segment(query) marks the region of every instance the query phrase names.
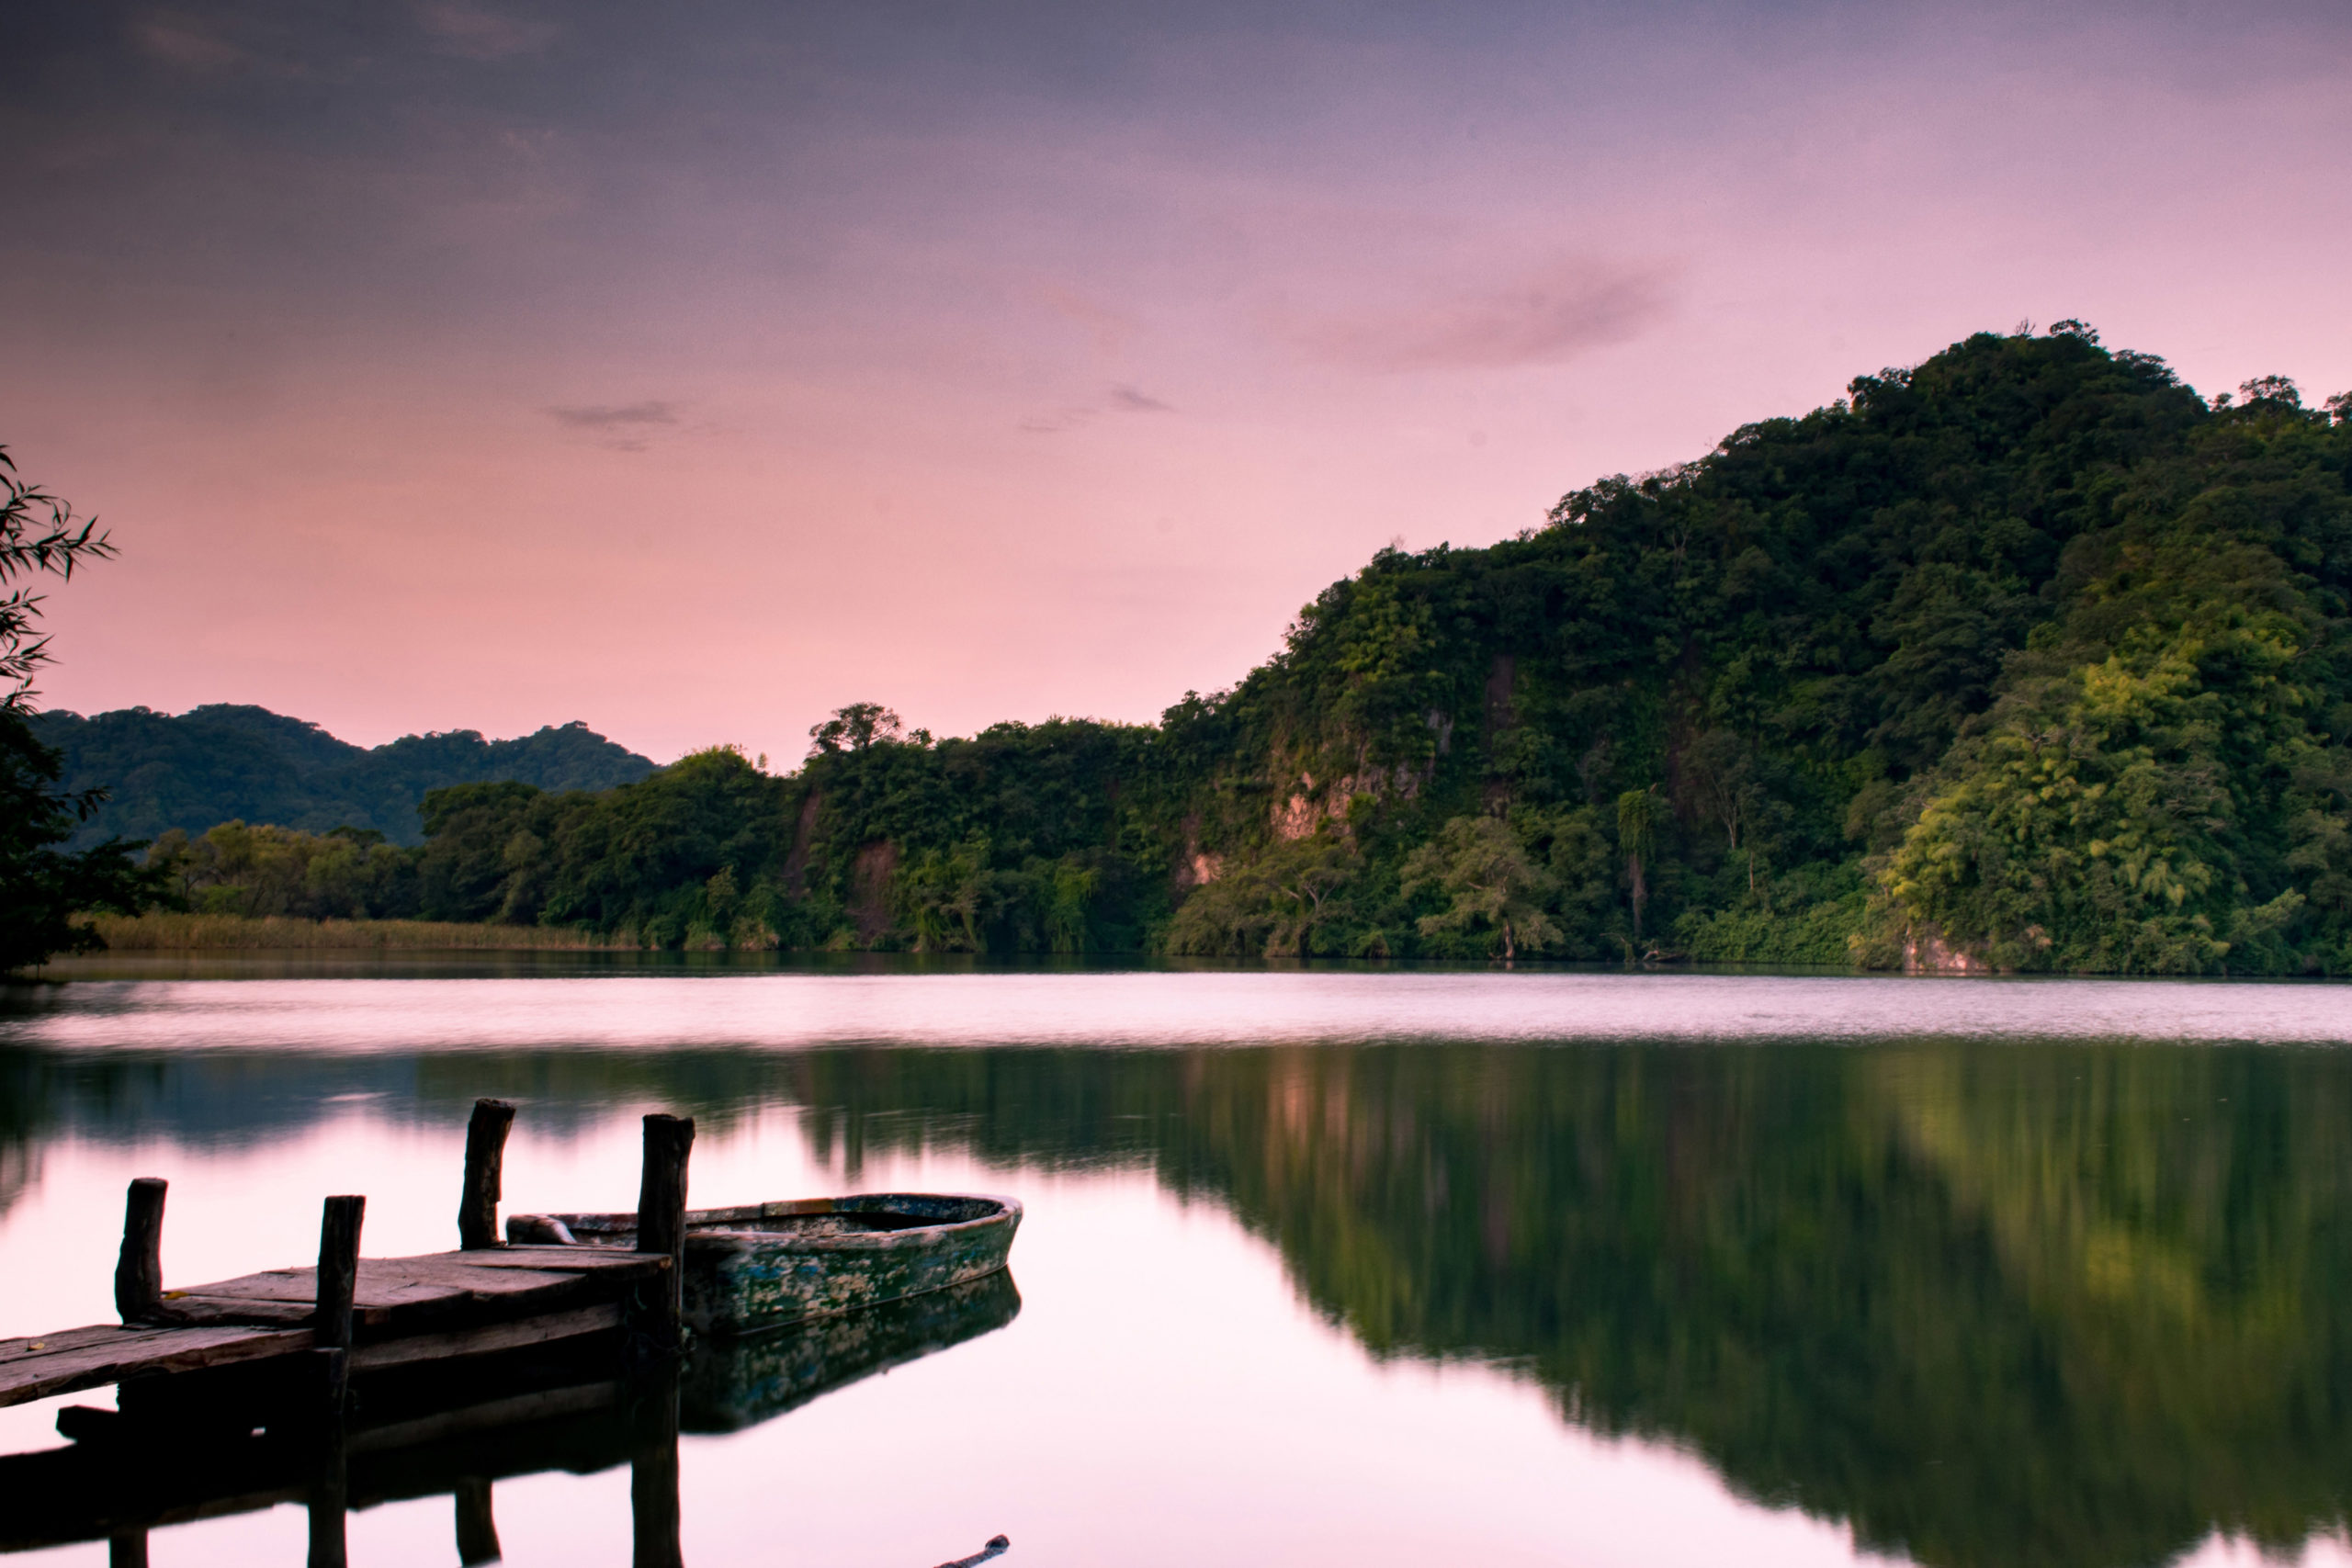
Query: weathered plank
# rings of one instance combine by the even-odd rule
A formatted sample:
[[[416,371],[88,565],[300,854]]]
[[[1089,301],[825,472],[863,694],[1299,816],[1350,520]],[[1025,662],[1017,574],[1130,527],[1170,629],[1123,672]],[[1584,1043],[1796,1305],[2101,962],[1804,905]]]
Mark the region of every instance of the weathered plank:
[[[361,1345],[351,1355],[355,1371],[371,1371],[415,1362],[485,1354],[615,1329],[622,1325],[622,1308],[618,1303],[606,1303],[562,1313],[510,1320],[447,1332],[411,1335]]]
[[[667,1269],[668,1258],[620,1252],[582,1262],[573,1248],[527,1249],[566,1268],[536,1267],[506,1252],[359,1260],[355,1366],[366,1369],[445,1356],[468,1355],[598,1331],[617,1323],[621,1300],[638,1279]],[[288,1269],[168,1294],[164,1310],[186,1314],[183,1321],[167,1325],[90,1325],[32,1338],[0,1339],[0,1406],[107,1385],[129,1377],[174,1372],[309,1351],[314,1348],[315,1270]],[[478,1267],[471,1258],[498,1258],[496,1267]]]
[[[606,1271],[659,1269],[659,1261],[649,1261],[649,1255],[629,1248],[548,1245],[509,1244],[493,1252],[435,1256],[451,1258],[468,1268],[603,1272]]]
[[[519,1316],[552,1311],[583,1302],[618,1297],[639,1277],[658,1271],[668,1260],[626,1254],[580,1266],[560,1248],[549,1248],[557,1257],[524,1263],[510,1262],[502,1253],[477,1252],[387,1259],[360,1259],[352,1316],[362,1342],[469,1320]],[[266,1325],[308,1322],[316,1290],[313,1269],[277,1269],[168,1293],[156,1315],[168,1322],[191,1325],[248,1322]],[[495,1266],[473,1260],[500,1258]]]
[[[194,1327],[123,1327],[105,1324],[62,1332],[35,1339],[0,1341],[0,1406],[107,1385],[129,1376],[184,1371],[311,1350],[315,1343],[310,1330],[234,1326]]]

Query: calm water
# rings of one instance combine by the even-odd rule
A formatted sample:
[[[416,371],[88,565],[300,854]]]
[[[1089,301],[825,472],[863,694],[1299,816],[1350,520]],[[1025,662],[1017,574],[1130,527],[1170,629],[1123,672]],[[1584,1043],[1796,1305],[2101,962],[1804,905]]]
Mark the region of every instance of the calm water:
[[[690,1416],[679,1457],[686,1561],[926,1568],[1010,1535],[1005,1564],[1839,1563],[1888,1559],[1942,1564],[2351,1563],[2352,990],[2318,986],[1467,974],[791,972],[540,959],[346,974],[296,962],[121,967],[0,1002],[0,1337],[106,1320],[125,1181],[169,1178],[165,1283],[192,1283],[307,1258],[323,1193],[365,1190],[371,1254],[451,1247],[465,1111],[483,1093],[521,1106],[507,1161],[507,1210],[631,1208],[643,1111],[695,1115],[695,1204],[893,1187],[1014,1193],[1028,1205],[1007,1293],[915,1337],[930,1351],[769,1415],[734,1371],[732,1416]],[[629,1561],[628,1466],[503,1479],[493,1501],[506,1562],[575,1565]],[[168,1527],[150,1541],[155,1564],[300,1562],[306,1517],[284,1506]],[[355,1563],[458,1562],[447,1495],[382,1504],[351,1517]],[[51,1446],[56,1409],[91,1395],[0,1412],[0,1451]],[[104,1563],[103,1543],[30,1552],[24,1562]]]

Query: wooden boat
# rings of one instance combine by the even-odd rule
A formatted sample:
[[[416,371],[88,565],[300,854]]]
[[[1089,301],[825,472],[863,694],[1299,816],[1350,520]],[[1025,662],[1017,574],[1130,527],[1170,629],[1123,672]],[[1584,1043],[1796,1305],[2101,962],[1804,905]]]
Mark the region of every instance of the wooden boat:
[[[746,1334],[961,1285],[1003,1270],[1023,1212],[1019,1201],[1001,1197],[885,1193],[775,1202],[686,1212],[684,1319],[695,1331],[708,1336]],[[508,1242],[629,1248],[635,1242],[637,1215],[624,1213],[514,1215],[507,1222]]]

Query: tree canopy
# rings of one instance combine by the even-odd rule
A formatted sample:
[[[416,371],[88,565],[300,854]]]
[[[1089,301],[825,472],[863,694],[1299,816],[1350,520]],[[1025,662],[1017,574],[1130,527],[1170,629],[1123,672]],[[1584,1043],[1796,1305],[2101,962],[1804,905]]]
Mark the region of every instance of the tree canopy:
[[[1187,694],[1150,727],[1059,718],[937,740],[878,703],[855,703],[813,728],[807,761],[781,777],[731,751],[703,752],[644,780],[586,794],[480,784],[427,795],[418,897],[435,917],[586,924],[672,943],[1037,952],[1133,951],[1481,959],[1537,947],[1541,954],[2177,973],[2352,971],[2352,400],[2311,409],[2283,377],[2204,400],[2151,355],[2109,350],[2072,321],[2043,333],[1977,334],[1914,367],[1859,377],[1832,406],[1743,426],[1693,463],[1571,491],[1537,528],[1487,548],[1388,549],[1304,606],[1277,654],[1228,691]],[[1461,871],[1476,857],[1525,875]]]

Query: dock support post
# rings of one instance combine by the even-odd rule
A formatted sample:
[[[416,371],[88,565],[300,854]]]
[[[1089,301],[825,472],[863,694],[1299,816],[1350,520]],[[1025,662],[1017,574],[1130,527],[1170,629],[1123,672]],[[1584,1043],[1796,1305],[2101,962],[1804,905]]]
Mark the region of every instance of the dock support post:
[[[138,1179],[129,1185],[124,1232],[115,1281],[116,1306],[122,1322],[128,1325],[153,1318],[162,1303],[160,1236],[167,1183],[159,1179]]]
[[[307,1500],[309,1533],[307,1568],[347,1568],[346,1519],[348,1502],[347,1460],[342,1426],[338,1419],[331,1427]]]
[[[492,1483],[483,1477],[461,1477],[454,1488],[456,1542],[460,1564],[465,1568],[500,1561],[503,1556],[492,1509]]]
[[[667,1349],[679,1344],[683,1298],[684,1236],[689,1156],[695,1129],[692,1119],[656,1113],[646,1115],[643,1122],[643,1160],[639,1207],[637,1250],[667,1254],[673,1259],[664,1278],[655,1286],[656,1299],[642,1328],[658,1348]]]
[[[325,1391],[324,1404],[330,1425],[339,1427],[347,1382],[348,1348],[352,1345],[357,1264],[366,1198],[359,1195],[336,1195],[324,1199],[318,1264],[314,1342],[322,1355]]]
[[[492,1099],[480,1099],[475,1102],[467,1134],[463,1192],[458,1217],[461,1250],[487,1249],[498,1246],[497,1208],[502,1196],[503,1150],[515,1112],[513,1104]]]
[[[630,1486],[633,1535],[632,1568],[683,1568],[680,1531],[679,1438],[679,1368],[673,1359],[638,1374],[628,1384],[628,1413],[633,1432]]]
[[[108,1568],[149,1568],[148,1532],[141,1527],[112,1533],[108,1539]]]

